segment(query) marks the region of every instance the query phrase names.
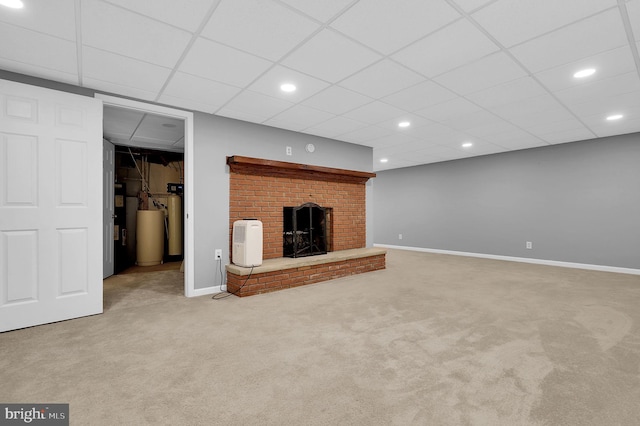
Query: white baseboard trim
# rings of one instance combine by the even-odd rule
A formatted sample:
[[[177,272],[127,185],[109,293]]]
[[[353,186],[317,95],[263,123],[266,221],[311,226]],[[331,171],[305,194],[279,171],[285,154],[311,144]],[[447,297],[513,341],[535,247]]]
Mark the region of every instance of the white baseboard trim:
[[[559,261],[517,257],[477,253],[453,251],[426,248],[379,244],[374,244],[375,247],[432,253],[482,258],[518,262],[570,268],[629,274],[636,275],[640,275],[640,269],[637,269],[599,265],[576,263]]]
[[[222,290],[220,285],[216,285],[216,286],[207,287],[203,288],[197,288],[193,290],[190,294],[187,294],[187,297],[196,297],[213,294],[218,293],[225,291],[226,291],[226,285],[221,287],[225,287]]]

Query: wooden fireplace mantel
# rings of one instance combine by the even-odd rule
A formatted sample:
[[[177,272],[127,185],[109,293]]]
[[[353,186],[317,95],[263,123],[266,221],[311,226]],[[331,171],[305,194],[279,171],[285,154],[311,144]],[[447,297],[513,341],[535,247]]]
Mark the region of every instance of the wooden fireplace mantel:
[[[375,173],[317,166],[263,159],[235,155],[227,157],[227,162],[231,171],[235,173],[268,176],[274,176],[303,179],[357,183],[365,184],[370,178],[376,177]]]

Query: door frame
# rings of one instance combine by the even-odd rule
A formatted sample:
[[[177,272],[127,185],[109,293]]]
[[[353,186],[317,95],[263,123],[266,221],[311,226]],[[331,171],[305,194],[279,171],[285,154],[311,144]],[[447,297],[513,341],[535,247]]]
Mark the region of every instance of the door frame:
[[[102,244],[103,254],[103,280],[113,275],[115,271],[115,250],[113,242],[114,236],[114,221],[115,207],[114,203],[115,161],[115,145],[107,140],[103,138],[102,143],[103,164],[102,176],[103,180],[102,185],[103,191],[102,195],[103,207],[103,217],[102,230],[103,240]],[[109,249],[109,253],[105,252]],[[109,160],[110,164],[106,162]]]
[[[194,297],[200,295],[195,289],[194,270],[194,255],[195,251],[194,230],[194,117],[192,112],[173,108],[96,93],[95,98],[102,100],[104,106],[110,106],[128,109],[150,114],[162,115],[184,120],[185,125],[184,144],[184,203],[183,222],[185,226],[184,245],[185,249],[184,258],[184,292],[186,297]]]

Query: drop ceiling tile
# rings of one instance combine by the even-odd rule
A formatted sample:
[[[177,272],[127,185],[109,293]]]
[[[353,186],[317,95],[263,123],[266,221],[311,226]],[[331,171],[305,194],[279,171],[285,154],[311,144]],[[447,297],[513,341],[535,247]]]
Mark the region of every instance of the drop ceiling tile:
[[[359,144],[365,144],[368,142],[393,133],[391,130],[385,129],[375,126],[369,126],[350,132],[346,133],[340,136],[340,140],[351,142]]]
[[[206,16],[209,10],[216,2],[211,0],[190,0],[187,2],[178,2],[174,0],[108,0],[108,2],[160,21],[186,30],[191,32],[195,32],[202,22],[203,17]]]
[[[85,76],[83,79],[83,87],[89,88],[101,92],[120,95],[146,101],[156,101],[157,97],[157,91],[151,91],[139,88],[140,87],[132,87],[117,83],[104,81],[99,79],[93,79],[95,78]]]
[[[402,115],[392,119],[379,122],[377,126],[391,130],[397,132],[409,135],[413,135],[417,128],[428,125],[433,124],[433,122],[420,116],[408,113]],[[410,126],[403,128],[399,128],[398,124],[405,121],[410,123]]]
[[[237,107],[234,111],[226,106],[216,112],[215,115],[237,120],[253,123],[261,123],[265,120],[264,116],[257,115],[241,110]]]
[[[259,123],[272,117],[294,105],[293,103],[265,95],[261,93],[246,90],[242,92],[221,109],[218,113],[225,116],[241,119],[241,117],[254,117],[250,121]]]
[[[88,47],[83,47],[83,73],[86,84],[86,79],[97,80],[108,83],[149,93],[157,94],[163,86],[170,73],[169,69],[123,56],[100,50]],[[127,93],[122,93],[122,89],[116,93],[125,94]],[[146,95],[144,99],[150,99]]]
[[[310,75],[320,79],[334,83],[349,76],[382,58],[382,56],[352,41],[333,30],[324,29],[282,61],[283,65]]]
[[[26,8],[20,9],[12,9],[4,7],[0,7],[0,21],[12,25],[14,25],[70,41],[76,41],[75,0],[58,0],[56,1],[41,1],[34,5],[27,4]]]
[[[75,85],[79,85],[78,73],[66,73],[35,65],[27,64],[20,62],[5,59],[0,56],[0,70],[2,70],[55,81]]]
[[[463,130],[470,135],[487,140],[490,140],[491,136],[514,131],[521,130],[512,124],[504,120],[499,119],[494,117],[491,121],[484,123]]]
[[[338,115],[372,102],[371,98],[338,86],[331,86],[326,89],[316,94],[302,102],[302,104],[308,106],[325,111]]]
[[[437,104],[456,98],[457,95],[433,81],[425,81],[380,99],[384,102],[404,110],[412,112],[417,110],[424,109]]]
[[[458,67],[472,62],[498,50],[498,46],[468,21],[463,19],[457,21],[419,41],[414,43],[393,55],[393,59],[428,77],[434,77]]]
[[[640,78],[637,72],[626,73],[611,78],[594,81],[577,86],[555,92],[556,96],[570,107],[577,104],[593,99],[600,99],[610,97],[640,90]]]
[[[495,145],[514,150],[531,148],[550,145],[548,143],[533,135],[522,130],[516,130],[491,136],[488,140]]]
[[[573,87],[631,72],[635,70],[635,62],[628,46],[608,51],[538,73],[534,76],[551,91],[556,91]],[[592,68],[596,69],[596,73],[589,77],[581,79],[577,79],[573,77],[573,73],[588,68]]]
[[[422,153],[429,152],[429,155],[435,155],[436,152],[447,152],[450,148],[441,145],[418,139],[404,141],[402,144],[376,148],[377,152],[384,155],[394,156],[394,158],[399,158],[398,154],[406,153],[410,156],[419,152]]]
[[[484,110],[480,110],[467,114],[453,116],[449,119],[442,120],[440,123],[457,130],[463,131],[480,126],[495,122],[499,125],[505,122],[494,114]]]
[[[565,143],[583,140],[593,139],[596,135],[588,129],[583,127],[583,128],[576,129],[558,130],[551,133],[544,133],[536,134],[539,138],[550,144],[556,144]]]
[[[198,38],[193,45],[180,65],[180,71],[237,87],[244,87],[251,82],[273,65],[273,63],[258,57],[203,38]]]
[[[371,97],[380,98],[391,94],[423,81],[423,77],[389,60],[384,60],[375,64],[340,82],[340,86],[360,93]]]
[[[482,109],[478,106],[461,97],[457,97],[448,101],[440,103],[434,106],[417,111],[416,114],[437,122],[440,122],[451,119],[453,117],[473,113],[481,110]]]
[[[632,30],[636,41],[640,41],[640,0],[633,0],[627,2],[626,6],[628,15],[632,26]]]
[[[442,145],[434,144],[421,149],[416,149],[415,155],[420,156],[425,156],[425,155],[437,158],[446,158],[450,155],[457,155],[457,151],[450,147]]]
[[[544,88],[537,82],[532,77],[526,76],[491,88],[467,95],[466,98],[474,102],[483,107],[488,108],[508,104],[527,99],[547,94]]]
[[[524,0],[499,0],[474,13],[472,17],[499,41],[503,46],[510,47],[594,14],[616,6],[616,0],[538,0],[534,1]]]
[[[482,140],[472,136],[464,132],[453,130],[446,134],[441,135],[431,141],[457,150],[462,149],[462,144],[469,141],[476,143],[477,142]]]
[[[600,126],[604,126],[612,128],[620,127],[621,128],[628,124],[640,119],[640,105],[636,103],[635,105],[622,106],[609,110],[604,114],[598,113],[591,115],[586,115],[581,117],[583,122],[592,129]],[[606,120],[606,117],[613,114],[623,114],[623,119],[611,121]]]
[[[82,13],[83,24],[82,29],[82,41],[84,45],[107,51],[150,63],[167,67],[174,67],[192,36],[187,32],[105,3],[94,0],[85,0],[83,4]]]
[[[329,86],[329,84],[325,82],[298,72],[278,65],[272,68],[264,74],[252,84],[249,87],[250,90],[261,93],[271,97],[282,99],[286,101],[296,103],[308,98]],[[288,93],[281,91],[280,86],[284,83],[291,83],[296,85],[297,91]]]
[[[283,112],[264,122],[264,124],[276,127],[284,126],[289,129],[299,131],[319,124],[326,121],[336,116],[329,113],[309,107],[301,105],[296,105],[291,108]]]
[[[214,112],[240,92],[239,88],[188,74],[177,72],[172,77],[159,100],[161,103],[165,97],[169,97],[173,99],[177,98],[196,102],[206,107],[205,112]]]
[[[144,117],[144,113],[126,109],[113,107],[108,105],[103,108],[104,125],[103,130],[106,136],[114,137],[120,139],[130,139],[138,126]]]
[[[281,0],[285,3],[293,7],[309,16],[322,22],[325,22],[340,12],[352,3],[352,0],[326,0],[320,1],[298,0]]]
[[[577,119],[572,118],[567,120],[562,121],[558,121],[551,123],[545,123],[534,126],[528,127],[527,131],[543,139],[545,135],[553,134],[558,132],[575,131],[588,131],[584,124]]]
[[[173,96],[166,95],[162,95],[157,101],[171,106],[175,108],[180,108],[193,111],[200,111],[208,113],[216,112],[215,107],[213,107],[209,104],[202,103],[192,99],[180,98]]]
[[[0,29],[0,40],[4,40],[0,45],[0,58],[13,62],[37,66],[43,70],[50,69],[55,72],[77,75],[78,69],[76,57],[76,43],[8,24],[1,24]]]
[[[401,2],[395,2],[372,0],[362,0],[357,3],[332,23],[332,27],[360,42],[384,54],[389,54],[453,21],[461,15],[443,0],[405,0]]]
[[[494,0],[453,0],[466,12],[470,12],[475,10],[493,1]]]
[[[414,136],[430,143],[437,143],[442,140],[453,138],[465,137],[461,133],[450,128],[444,125],[437,123],[432,123],[427,125],[418,127],[412,132]]]
[[[330,138],[336,138],[340,135],[364,128],[369,126],[368,125],[345,117],[337,116],[324,122],[311,127],[305,130],[305,133],[309,133]]]
[[[626,36],[618,10],[614,9],[576,23],[535,39],[511,49],[511,53],[530,71],[535,73],[562,65],[577,61],[603,52],[627,45]]]
[[[550,95],[545,95],[525,100],[492,108],[491,111],[508,121],[520,127],[531,127],[542,123],[568,120],[574,118],[566,108]]]
[[[151,114],[145,114],[143,119],[133,136],[133,140],[136,141],[160,144],[167,146],[171,146],[184,137],[184,121],[177,119]]]
[[[519,116],[512,119],[512,123],[520,127],[525,130],[533,129],[542,126],[551,126],[554,122],[568,121],[573,120],[575,117],[564,108],[558,108],[538,112],[527,116]]]
[[[275,2],[262,0],[222,0],[210,20],[201,33],[202,36],[276,62],[319,28],[319,24]]]
[[[504,53],[498,52],[474,62],[441,75],[433,79],[437,82],[457,93],[463,95],[476,92],[511,81],[526,75],[526,72],[508,56]]]
[[[638,129],[640,129],[640,119],[637,115],[636,118],[631,118],[624,121],[619,122],[615,123],[603,122],[596,126],[591,126],[591,129],[596,133],[598,137],[602,137],[611,136],[622,134],[633,133],[638,132]]]
[[[444,155],[443,153],[441,161],[449,161],[461,159],[466,158],[471,156],[464,155],[462,152],[453,150],[452,149],[451,154]]]
[[[467,157],[473,156],[486,155],[494,154],[506,151],[507,149],[501,146],[485,141],[475,139],[477,140],[473,140],[473,146],[466,148],[461,146],[461,145],[456,148],[457,150]]]
[[[572,112],[580,117],[592,116],[597,115],[603,117],[610,115],[614,111],[621,109],[626,109],[638,107],[640,104],[640,91],[629,91],[631,92],[598,98],[593,98],[577,103],[572,103],[568,105]]]
[[[411,136],[396,132],[391,134],[367,141],[365,144],[372,147],[377,148],[385,147],[398,146],[410,143],[419,142]]]
[[[172,145],[164,144],[160,142],[156,143],[156,142],[135,141],[121,140],[111,141],[117,145],[127,146],[139,148],[144,148],[172,152],[184,152],[184,146],[176,145]]]
[[[380,122],[396,118],[406,114],[406,112],[387,104],[377,101],[365,105],[343,114],[345,117],[370,124],[376,124]]]
[[[554,109],[551,109],[540,111],[526,115],[521,115],[511,118],[512,123],[526,130],[530,128],[535,128],[542,125],[549,125],[555,122],[572,120],[574,116],[564,108],[558,108]]]

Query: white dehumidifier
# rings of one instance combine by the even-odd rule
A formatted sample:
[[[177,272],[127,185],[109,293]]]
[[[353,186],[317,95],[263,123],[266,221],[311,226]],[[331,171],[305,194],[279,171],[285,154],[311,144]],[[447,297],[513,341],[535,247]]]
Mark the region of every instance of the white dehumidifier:
[[[262,263],[263,249],[263,229],[261,221],[252,219],[247,219],[243,220],[234,221],[233,229],[232,262],[239,266],[245,267],[260,266]]]

